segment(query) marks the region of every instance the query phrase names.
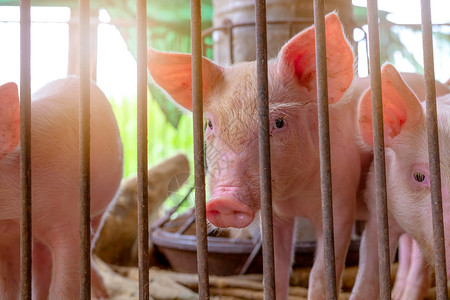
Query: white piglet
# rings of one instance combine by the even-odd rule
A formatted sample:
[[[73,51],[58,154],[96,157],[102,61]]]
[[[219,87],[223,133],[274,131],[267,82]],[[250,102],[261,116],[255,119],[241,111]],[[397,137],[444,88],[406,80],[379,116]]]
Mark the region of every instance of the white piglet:
[[[426,126],[425,103],[421,103],[392,65],[387,64],[382,67],[382,86],[386,168],[390,245],[390,253],[392,257],[395,253],[400,235],[405,232],[417,241],[421,254],[412,259],[420,261],[423,255],[430,264],[434,265],[433,239],[428,149]],[[365,196],[367,206],[370,212],[370,216],[363,234],[360,252],[360,264],[356,283],[352,293],[352,299],[376,299],[379,292],[375,186],[373,166],[368,175]],[[450,198],[449,194],[450,180],[450,94],[437,97],[439,140],[440,150],[442,190],[444,217],[444,224],[446,236],[450,229]],[[371,94],[369,89],[363,96],[359,108],[359,127],[362,139],[368,146],[373,146]],[[404,299],[422,299],[425,289],[422,283],[425,279],[417,277],[418,286],[413,286],[412,281],[408,282],[407,288],[403,293],[395,292],[394,297]],[[445,242],[447,257],[447,272],[450,271],[450,235]],[[423,276],[422,270],[412,268],[411,272]],[[419,263],[414,265],[416,267],[425,263]]]
[[[316,74],[314,36],[314,27],[310,26],[295,36],[282,47],[277,58],[268,62],[269,104],[274,223],[274,246],[277,299],[288,299],[289,275],[293,253],[294,221],[297,216],[309,218],[315,226],[317,241],[316,257],[310,278],[308,299],[325,299],[325,264],[321,204]],[[258,153],[258,125],[256,77],[256,62],[241,63],[228,67],[223,67],[203,58],[203,91],[207,125],[205,129],[206,157],[208,163],[211,198],[206,205],[207,218],[216,227],[247,227],[254,219],[260,207]],[[356,119],[358,98],[347,92],[353,80],[353,57],[351,49],[344,36],[341,24],[336,14],[332,13],[325,17],[331,141],[331,157],[333,168],[333,201],[335,239],[337,282],[340,282],[355,216],[357,192],[361,168]],[[154,81],[178,103],[188,109],[192,109],[191,88],[191,56],[187,54],[160,52],[149,48],[148,55],[148,67]]]
[[[75,76],[49,83],[33,95],[31,106],[31,156],[33,260],[33,299],[79,299],[79,251],[79,144],[78,140],[79,114],[79,80]],[[19,288],[19,270],[20,173],[19,114],[19,103],[17,87],[13,82],[0,86],[0,277],[0,294],[2,299],[11,300],[18,298]],[[91,217],[98,217],[106,208],[109,202],[114,198],[122,176],[122,145],[116,121],[112,109],[105,96],[95,84],[91,83],[91,154]],[[97,296],[106,297],[99,275],[94,270],[92,279]]]

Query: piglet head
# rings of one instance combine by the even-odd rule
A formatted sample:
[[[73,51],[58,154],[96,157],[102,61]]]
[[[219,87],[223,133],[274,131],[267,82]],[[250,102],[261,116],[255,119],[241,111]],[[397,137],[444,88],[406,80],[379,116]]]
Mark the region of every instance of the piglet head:
[[[0,160],[16,148],[19,142],[20,138],[20,121],[19,104],[18,89],[16,83],[7,83],[0,86]]]
[[[423,106],[392,65],[386,63],[381,70],[384,131],[384,139],[386,150],[386,166],[388,206],[391,213],[401,227],[417,240],[422,250],[432,263],[434,259],[433,242],[429,164],[426,127],[425,111]],[[450,199],[449,195],[450,173],[450,133],[448,120],[450,119],[450,94],[438,99],[438,124],[440,148],[442,192],[446,241],[447,265],[450,266]],[[359,128],[362,139],[368,146],[373,146],[371,93],[368,89],[361,99],[359,110]]]
[[[205,114],[205,140],[210,192],[210,198],[206,207],[208,221],[219,227],[245,227],[251,223],[260,207],[259,191],[258,132],[257,85],[256,62],[243,62],[230,67],[222,67],[203,57],[202,63],[203,79],[203,103]],[[269,82],[269,109],[272,161],[273,197],[274,209],[277,213],[277,203],[290,197],[298,197],[297,193],[292,192],[298,178],[305,175],[303,163],[311,163],[311,160],[301,158],[302,149],[312,149],[317,152],[314,144],[314,130],[310,130],[317,122],[317,114],[315,110],[311,110],[312,121],[299,116],[301,108],[316,101],[316,74],[314,36],[314,27],[311,26],[298,34],[283,46],[277,58],[268,63]],[[166,53],[148,49],[148,69],[155,83],[161,87],[180,105],[188,110],[192,110],[191,65],[191,58],[190,54]],[[343,34],[342,27],[336,14],[329,14],[325,19],[330,103],[337,103],[352,81],[353,75],[353,59],[352,52]]]

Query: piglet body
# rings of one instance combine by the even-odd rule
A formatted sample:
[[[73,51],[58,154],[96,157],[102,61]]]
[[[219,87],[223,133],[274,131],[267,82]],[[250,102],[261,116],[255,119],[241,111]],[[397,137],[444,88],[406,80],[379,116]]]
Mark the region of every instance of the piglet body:
[[[420,249],[420,254],[414,254],[411,271],[416,274],[415,286],[410,285],[403,294],[394,288],[393,296],[397,299],[422,299],[426,290],[426,286],[427,278],[420,279],[420,276],[427,276],[425,257],[429,263],[434,264],[433,235],[431,216],[431,204],[425,109],[425,103],[421,103],[397,72],[392,65],[385,65],[382,70],[383,105],[385,138],[386,176],[388,205],[390,252],[393,259],[400,235],[406,232],[416,241]],[[374,174],[372,169],[368,174],[365,198],[370,214],[362,239],[360,254],[360,266],[355,286],[352,293],[352,299],[376,299],[378,294],[378,265],[376,209]],[[445,232],[449,232],[450,228],[449,198],[450,176],[448,167],[450,154],[450,134],[448,121],[450,117],[450,93],[437,98],[438,121],[441,167],[442,193]],[[359,127],[363,141],[368,145],[372,145],[372,139],[370,91],[367,91],[363,97],[359,108]],[[450,236],[446,240],[445,246],[447,255],[447,273],[449,270]],[[409,240],[411,250],[417,252],[413,243]],[[414,278],[409,278],[410,284]],[[419,270],[419,266],[426,269]],[[401,243],[405,245],[406,239]]]
[[[317,239],[317,252],[310,278],[309,299],[325,299],[324,250],[321,205],[319,148],[318,141],[317,100],[314,36],[314,27],[310,27],[294,37],[283,46],[277,58],[268,62],[272,181],[272,191],[274,218],[274,238],[276,289],[277,299],[287,299],[288,294],[289,274],[291,266],[295,216],[308,217],[315,226]],[[203,58],[203,82],[204,110],[206,114],[205,139],[211,198],[206,205],[207,218],[214,226],[243,228],[254,220],[260,207],[258,148],[258,125],[256,77],[256,62],[241,63],[230,67],[219,66]],[[343,35],[341,24],[334,13],[326,17],[326,31],[331,148],[334,220],[335,242],[337,283],[340,281],[355,215],[357,190],[360,178],[362,152],[358,144],[356,118],[358,97],[347,91],[353,80],[353,58],[351,49]],[[148,49],[148,67],[153,78],[174,100],[187,109],[192,108],[191,89],[191,56],[186,54],[166,53]]]
[[[78,140],[79,114],[79,80],[74,76],[49,83],[33,95],[31,106],[32,212],[33,256],[33,294],[36,299],[79,299],[79,144]],[[13,83],[0,87],[0,109],[2,116],[0,121],[0,168],[0,255],[0,293],[3,299],[17,299],[19,284],[19,219],[20,215],[19,132],[19,114],[17,88]],[[116,194],[122,175],[122,145],[115,117],[106,98],[96,85],[91,83],[91,217],[99,216]],[[93,274],[93,282],[99,280],[98,275]]]

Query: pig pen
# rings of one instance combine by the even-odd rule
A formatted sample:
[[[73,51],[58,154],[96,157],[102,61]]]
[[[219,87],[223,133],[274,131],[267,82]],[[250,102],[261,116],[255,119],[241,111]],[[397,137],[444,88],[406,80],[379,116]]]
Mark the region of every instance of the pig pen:
[[[260,126],[260,152],[262,216],[263,230],[263,285],[260,276],[246,275],[228,278],[209,276],[208,266],[207,233],[205,206],[205,174],[203,140],[202,79],[201,57],[202,51],[200,1],[191,1],[192,17],[192,58],[194,115],[195,159],[196,239],[197,243],[198,275],[183,275],[150,269],[148,252],[149,236],[148,209],[147,133],[146,115],[147,99],[147,50],[146,1],[137,1],[138,55],[138,129],[139,169],[137,178],[138,252],[138,268],[114,268],[94,259],[99,265],[112,299],[148,299],[154,290],[176,291],[175,295],[154,297],[160,299],[208,299],[219,295],[216,290],[224,286],[239,287],[245,280],[249,287],[238,296],[229,295],[222,297],[256,299],[265,298],[274,299],[274,285],[270,166],[269,139],[267,128]],[[21,105],[21,188],[22,192],[21,253],[21,299],[31,299],[32,284],[31,279],[31,229],[30,124],[30,0],[21,2],[21,87],[20,91]],[[318,100],[321,107],[319,119],[323,120],[320,126],[321,147],[323,208],[327,265],[327,294],[329,299],[337,299],[333,257],[333,227],[331,208],[331,186],[327,112],[326,62],[323,44],[319,43],[324,34],[323,20],[324,16],[323,7],[324,1],[316,0],[314,4],[314,20],[317,30],[317,54]],[[80,211],[81,219],[80,228],[82,255],[80,297],[87,300],[91,297],[90,256],[89,177],[89,129],[82,126],[80,130],[80,153],[82,153],[80,167]],[[436,271],[436,299],[448,299],[443,240],[442,210],[440,184],[434,184],[433,188],[433,220],[435,225]],[[257,53],[256,57],[261,70],[258,74],[259,101],[262,109],[260,124],[267,124],[267,75],[263,69],[267,62],[265,1],[256,1]],[[81,103],[89,103],[89,1],[80,1],[80,47],[81,51],[80,68],[81,87],[80,96]],[[422,1],[425,72],[428,93],[427,101],[433,106],[434,82],[431,26],[429,1]],[[380,74],[377,14],[377,1],[368,1],[369,29],[370,53],[371,79],[375,86],[379,86]],[[381,295],[383,299],[389,299],[391,271],[388,255],[382,251],[380,278],[384,278]],[[383,147],[379,145],[382,136],[375,141],[375,161],[380,191],[385,191],[383,184],[385,180]],[[381,192],[379,198],[380,224],[385,227],[380,232],[380,242],[385,252],[387,247],[386,220],[387,216],[385,192]],[[305,286],[307,271],[297,269],[293,274],[293,282]],[[439,162],[439,153],[435,144],[431,143],[429,152],[432,160]],[[432,182],[438,182],[439,163],[433,163],[431,167]],[[89,118],[89,105],[81,105],[80,118]],[[355,270],[351,268],[344,273],[344,287],[353,285],[345,279]],[[299,298],[306,297],[306,291],[293,289]],[[437,134],[435,125],[430,131],[431,139],[436,139]],[[380,101],[380,93],[374,89],[374,101]],[[374,111],[375,116],[381,116],[381,105]],[[117,291],[117,286],[130,287]],[[429,118],[433,120],[433,112],[429,111]],[[186,286],[196,292],[185,290]],[[432,291],[429,298],[434,298]],[[381,129],[375,131],[381,134]],[[252,294],[256,289],[257,295]]]

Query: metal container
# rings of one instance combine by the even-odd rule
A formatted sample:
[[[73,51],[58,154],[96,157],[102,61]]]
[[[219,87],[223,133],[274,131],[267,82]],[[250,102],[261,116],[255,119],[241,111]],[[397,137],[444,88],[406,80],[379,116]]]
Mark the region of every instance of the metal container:
[[[213,0],[213,28],[212,32],[213,48],[213,59],[221,65],[227,65],[238,62],[245,61],[252,61],[256,59],[255,42],[255,8],[253,0]],[[267,27],[268,55],[269,58],[274,58],[283,44],[302,29],[313,24],[313,2],[309,0],[267,0],[266,4],[268,29]],[[350,32],[353,27],[353,16],[351,0],[329,0],[325,2],[325,11],[329,12],[337,10],[346,29],[346,32]]]

